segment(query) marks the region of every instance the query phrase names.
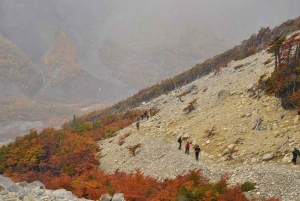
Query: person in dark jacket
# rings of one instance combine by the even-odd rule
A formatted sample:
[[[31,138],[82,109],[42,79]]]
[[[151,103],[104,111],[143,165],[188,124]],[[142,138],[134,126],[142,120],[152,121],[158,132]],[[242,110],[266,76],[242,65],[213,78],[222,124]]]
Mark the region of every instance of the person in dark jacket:
[[[181,148],[182,140],[181,135],[178,139],[179,147],[178,149],[180,150]]]
[[[185,153],[188,154],[189,154],[189,151],[190,145],[188,141],[187,142],[185,146]]]
[[[296,160],[298,155],[300,155],[300,153],[298,149],[297,148],[293,148],[295,149],[292,151],[293,156],[292,161],[294,165],[296,164]]]
[[[199,146],[197,144],[195,147],[195,152],[196,160],[198,160],[199,154],[201,150]]]

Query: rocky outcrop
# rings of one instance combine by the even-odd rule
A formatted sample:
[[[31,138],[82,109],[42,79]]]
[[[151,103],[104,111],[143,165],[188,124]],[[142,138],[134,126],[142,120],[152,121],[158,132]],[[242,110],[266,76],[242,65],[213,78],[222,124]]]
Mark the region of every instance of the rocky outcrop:
[[[7,201],[15,201],[19,200],[30,201],[36,201],[41,200],[45,201],[58,200],[81,201],[87,200],[78,198],[69,191],[63,190],[65,189],[51,190],[45,189],[45,185],[41,182],[37,181],[31,183],[23,182],[17,183],[13,182],[10,178],[5,177],[2,175],[0,175],[0,200]]]

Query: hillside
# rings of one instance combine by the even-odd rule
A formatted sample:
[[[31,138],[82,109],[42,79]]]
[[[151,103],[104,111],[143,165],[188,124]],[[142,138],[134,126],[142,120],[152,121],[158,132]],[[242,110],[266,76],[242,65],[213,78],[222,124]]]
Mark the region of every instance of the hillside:
[[[295,185],[300,182],[300,177],[296,176],[300,166],[291,164],[291,152],[295,146],[299,149],[299,138],[297,133],[299,129],[299,117],[295,111],[282,110],[280,99],[267,95],[263,92],[251,97],[251,90],[263,74],[270,75],[274,68],[274,61],[265,66],[264,62],[273,57],[264,50],[254,55],[239,61],[232,61],[217,74],[212,73],[189,84],[196,85],[197,89],[182,97],[183,103],[176,96],[185,90],[170,92],[144,104],[137,108],[141,110],[153,108],[158,108],[159,112],[148,120],[141,120],[140,129],[136,129],[135,124],[122,130],[114,137],[99,142],[101,149],[101,160],[100,169],[112,173],[118,171],[132,172],[139,167],[144,173],[158,179],[173,178],[194,169],[202,169],[204,174],[214,180],[218,179],[224,172],[229,172],[231,185],[241,184],[247,181],[256,183],[256,189],[247,195],[251,198],[265,197],[263,198],[277,197],[287,201],[299,200],[299,189]],[[195,160],[194,151],[190,151],[190,155],[185,155],[183,150],[178,150],[178,144],[177,139],[180,135],[184,137],[183,148],[186,140],[201,146],[202,151],[199,162]],[[137,144],[142,142],[142,147],[137,150],[134,157],[130,156],[126,146]],[[182,111],[192,100],[196,100],[195,109],[190,112]],[[122,146],[118,145],[119,137],[127,133],[131,133]],[[258,118],[264,119],[257,130],[253,129]],[[207,130],[212,130],[213,125],[216,129],[209,137]],[[233,150],[232,158],[230,161],[228,155]]]
[[[37,117],[42,114],[42,120],[39,124],[47,126],[60,126],[60,120],[70,118],[73,114],[78,115],[94,110],[104,108],[126,98],[131,99],[133,94],[155,84],[159,86],[161,81],[169,78],[168,86],[159,87],[155,93],[147,94],[147,99],[173,89],[173,85],[185,84],[213,70],[219,66],[225,65],[232,59],[243,58],[252,54],[261,49],[262,43],[267,43],[272,36],[293,31],[298,27],[298,22],[291,20],[282,27],[282,31],[270,32],[262,38],[256,37],[255,31],[269,31],[269,27],[273,27],[285,20],[296,17],[298,13],[299,2],[283,2],[278,0],[271,2],[243,2],[236,0],[227,2],[194,0],[184,4],[181,0],[151,1],[122,1],[118,0],[104,1],[93,0],[85,1],[74,0],[64,1],[39,1],[25,0],[21,2],[16,0],[2,0],[0,4],[0,40],[7,42],[1,44],[1,67],[12,69],[3,73],[1,68],[0,83],[0,106],[3,110],[0,124],[6,128],[0,128],[0,134],[9,127],[14,129],[14,137],[25,133],[14,125],[23,123],[25,127],[34,127]],[[239,55],[216,55],[239,43],[250,36],[258,43],[245,44],[237,46],[234,50]],[[204,60],[215,56],[211,65],[202,65]],[[19,49],[10,53],[4,52],[12,45]],[[2,57],[7,54],[14,56],[13,62]],[[192,75],[189,69],[197,63],[196,72]],[[134,98],[133,105],[145,101]],[[123,111],[132,105],[126,103]],[[38,112],[27,112],[33,109]],[[176,75],[176,80],[170,79]],[[22,108],[18,103],[23,102]]]
[[[103,193],[123,192],[131,199],[138,199],[150,195],[152,199],[165,196],[173,199],[193,193],[194,188],[187,192],[182,192],[182,188],[188,188],[199,183],[197,179],[203,179],[199,175],[188,171],[201,168],[205,176],[218,183],[207,185],[219,189],[211,194],[207,188],[200,191],[210,198],[224,196],[228,199],[236,193],[242,197],[241,188],[234,186],[249,181],[255,183],[255,189],[245,194],[249,200],[276,197],[286,200],[298,200],[299,190],[296,186],[299,182],[298,165],[291,165],[291,150],[300,145],[297,134],[299,117],[296,110],[286,110],[282,108],[299,108],[300,103],[299,58],[300,36],[296,34],[279,44],[277,34],[286,34],[299,29],[299,18],[286,22],[272,30],[264,28],[240,45],[210,59],[175,77],[140,91],[135,95],[104,110],[96,111],[80,117],[73,115],[73,120],[65,124],[62,129],[46,128],[40,132],[35,130],[0,149],[0,172],[19,181],[25,180],[29,182],[40,180],[53,189],[64,188],[81,197],[96,199]],[[77,52],[72,43],[63,32],[59,32],[57,43],[44,62],[48,67],[49,86],[55,86],[59,80],[65,83],[65,77],[88,73],[74,62],[77,57]],[[199,144],[202,150],[200,160],[195,161],[193,149],[188,156],[178,149],[177,136],[182,136],[185,142],[190,141],[192,145]],[[139,112],[151,109],[158,112],[147,120],[141,120],[140,130],[136,130],[134,122]],[[128,147],[141,143],[134,157],[128,152]],[[230,188],[219,178],[228,172]],[[172,189],[165,195],[157,193],[168,188]],[[56,66],[60,66],[61,74],[57,74]],[[15,101],[20,106],[27,102]],[[59,60],[61,53],[68,55]],[[190,177],[194,178],[195,184],[191,184]],[[44,118],[42,113],[34,118]],[[266,52],[266,47],[271,44],[271,48]],[[152,177],[141,177],[142,173]],[[27,116],[19,116],[22,121]],[[32,107],[32,112],[39,108]],[[7,107],[7,115],[11,108]],[[272,77],[264,81],[268,76]]]

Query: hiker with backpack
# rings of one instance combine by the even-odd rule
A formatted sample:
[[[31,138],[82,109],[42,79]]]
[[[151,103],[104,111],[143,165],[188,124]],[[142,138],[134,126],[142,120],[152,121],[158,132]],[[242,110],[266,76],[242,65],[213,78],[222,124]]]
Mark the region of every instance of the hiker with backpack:
[[[195,151],[196,160],[198,160],[199,154],[201,150],[199,146],[200,145],[196,145],[194,149]]]
[[[146,109],[144,112],[144,117],[147,118],[147,121],[149,117],[148,112]]]
[[[181,148],[182,140],[181,135],[178,139],[179,147],[178,149],[180,150]]]
[[[292,152],[293,156],[292,161],[295,166],[296,164],[297,156],[300,156],[300,151],[298,149],[294,147],[294,150]]]

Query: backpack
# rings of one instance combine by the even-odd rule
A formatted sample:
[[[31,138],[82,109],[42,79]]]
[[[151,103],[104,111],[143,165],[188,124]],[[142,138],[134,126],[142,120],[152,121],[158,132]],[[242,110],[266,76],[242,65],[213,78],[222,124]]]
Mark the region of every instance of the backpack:
[[[181,137],[178,138],[178,139],[179,144],[180,143],[182,142]]]

